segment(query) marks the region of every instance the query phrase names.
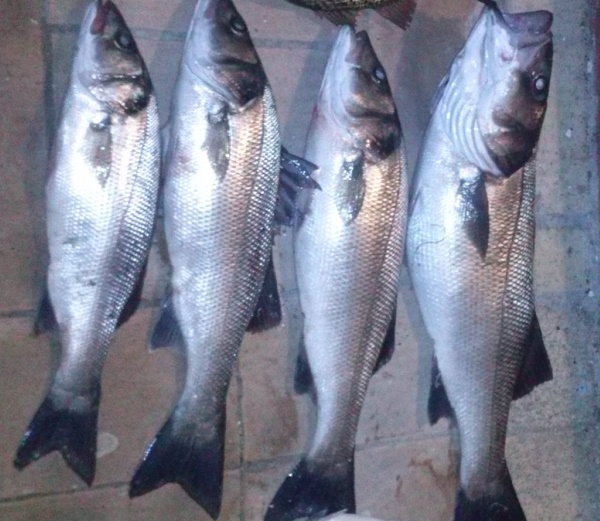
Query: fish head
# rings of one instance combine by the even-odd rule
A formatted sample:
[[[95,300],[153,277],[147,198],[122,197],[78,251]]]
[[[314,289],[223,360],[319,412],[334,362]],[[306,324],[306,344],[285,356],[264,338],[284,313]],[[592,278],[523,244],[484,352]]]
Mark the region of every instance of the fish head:
[[[79,38],[78,52],[75,62],[75,73],[81,82],[97,100],[115,109],[129,114],[137,112],[146,106],[153,91],[152,86],[146,66],[131,32],[119,10],[111,0],[97,0],[90,5],[86,14]]]
[[[398,147],[402,135],[395,105],[386,73],[371,44],[368,34],[364,30],[356,34],[352,26],[344,26],[339,32],[327,65],[320,96],[320,106],[325,107],[331,118],[337,122],[338,128],[347,129],[355,146],[364,152],[367,158],[374,161],[386,157]]]
[[[261,62],[251,39],[247,25],[235,7],[231,0],[199,0],[188,35],[184,55],[185,64],[200,81],[213,92],[223,99],[234,109],[242,109],[251,104],[263,94],[267,81]]]
[[[486,30],[481,49],[483,64],[480,74],[481,89],[477,106],[477,120],[483,140],[491,158],[503,175],[509,175],[521,168],[531,157],[538,141],[546,109],[552,65],[553,49],[551,28],[553,15],[546,11],[539,11],[514,14],[503,14],[493,2],[483,14]]]

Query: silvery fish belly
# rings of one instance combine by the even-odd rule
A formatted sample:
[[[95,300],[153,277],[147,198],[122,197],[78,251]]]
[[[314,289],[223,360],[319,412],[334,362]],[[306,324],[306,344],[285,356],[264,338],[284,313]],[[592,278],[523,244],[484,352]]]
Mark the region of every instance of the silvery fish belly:
[[[36,324],[36,331],[57,330],[62,348],[60,362],[45,399],[33,418],[17,451],[15,465],[20,469],[55,449],[60,451],[68,465],[89,485],[93,480],[94,472],[101,371],[114,330],[133,313],[140,297],[144,269],[151,241],[158,189],[160,152],[156,102],[147,69],[124,19],[112,1],[98,1],[89,6],[81,30],[70,83],[54,144],[52,165],[46,187],[48,235],[50,259],[47,281],[48,291],[42,302]]]
[[[226,396],[238,350],[257,301],[271,252],[273,222],[279,176],[280,140],[274,101],[260,61],[243,20],[230,0],[199,0],[187,37],[173,100],[164,160],[164,204],[166,237],[172,269],[171,291],[151,340],[155,346],[178,343],[186,350],[187,370],[183,391],[173,412],[148,449],[131,482],[130,496],[139,496],[170,482],[176,482],[215,519],[221,508]]]
[[[353,26],[356,22],[356,17],[360,10],[365,9],[375,9],[380,15],[389,20],[397,26],[403,29],[407,29],[411,22],[416,8],[416,0],[288,0],[289,2],[315,11],[333,23],[339,25],[343,25],[348,24]]]
[[[505,459],[505,442],[510,403],[553,377],[534,308],[533,283],[535,169],[534,154],[545,112],[552,64],[552,14],[543,11],[503,15],[492,1],[483,11],[440,88],[436,106],[425,137],[411,190],[407,244],[408,264],[425,325],[436,346],[428,413],[433,423],[443,416],[455,417],[461,437],[460,483],[454,521],[522,521],[526,519],[513,487]]]
[[[265,519],[269,521],[290,520],[355,510],[354,481],[354,450],[356,430],[367,387],[378,360],[388,357],[392,348],[397,288],[402,257],[407,205],[407,183],[401,128],[385,72],[376,56],[366,32],[355,34],[352,28],[346,26],[340,32],[329,60],[307,140],[306,159],[320,166],[315,178],[322,190],[312,192],[306,217],[295,233],[294,247],[300,300],[305,320],[304,337],[296,373],[296,390],[312,392],[317,405],[316,429],[306,454],[280,487],[269,507]]]

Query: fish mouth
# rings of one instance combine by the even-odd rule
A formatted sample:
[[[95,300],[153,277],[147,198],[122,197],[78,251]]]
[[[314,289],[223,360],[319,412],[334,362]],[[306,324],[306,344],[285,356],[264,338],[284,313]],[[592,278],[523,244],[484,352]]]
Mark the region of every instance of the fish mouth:
[[[93,35],[98,35],[103,34],[108,20],[108,16],[111,10],[116,9],[116,7],[111,0],[96,0],[94,7],[95,7],[95,12],[92,13],[94,17],[90,24],[90,33]]]
[[[339,66],[345,63],[352,63],[351,55],[356,43],[357,37],[355,30],[352,26],[346,25],[341,28],[339,32],[332,51],[332,56],[334,59],[330,60],[330,65],[332,65],[335,70],[339,70]]]
[[[320,99],[339,100],[339,95],[343,89],[343,85],[352,66],[347,60],[354,46],[356,39],[355,31],[353,27],[347,25],[342,27],[339,31],[331,51],[329,57],[324,74],[320,92]],[[338,92],[338,96],[333,94]]]
[[[350,49],[346,57],[346,62],[355,68],[360,68],[362,62],[361,58],[363,53],[365,49],[372,49],[371,43],[368,35],[366,31],[363,30],[353,35],[355,36],[350,44]]]
[[[492,22],[502,28],[508,33],[510,43],[514,48],[519,49],[532,46],[539,46],[546,43],[552,39],[551,27],[553,22],[553,14],[548,11],[542,10],[510,14],[502,12],[495,1],[485,2],[488,15]]]
[[[217,19],[219,13],[218,8],[219,4],[219,0],[202,0],[198,2],[197,11],[194,15],[194,17],[201,15],[204,19],[209,21],[213,21]]]

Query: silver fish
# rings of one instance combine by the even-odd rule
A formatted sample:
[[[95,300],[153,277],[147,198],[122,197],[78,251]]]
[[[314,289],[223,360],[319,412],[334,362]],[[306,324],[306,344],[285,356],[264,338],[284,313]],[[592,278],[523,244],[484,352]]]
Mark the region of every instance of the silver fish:
[[[187,372],[183,391],[171,415],[149,447],[131,482],[130,497],[140,496],[169,482],[176,482],[215,519],[220,513],[222,494],[226,397],[238,351],[259,296],[271,254],[273,222],[278,189],[281,145],[276,111],[272,92],[244,21],[230,0],[199,0],[193,15],[174,92],[164,160],[164,212],[166,237],[172,269],[171,291],[152,337],[154,347],[178,343],[185,347]]]
[[[542,11],[503,15],[494,2],[488,2],[437,94],[437,103],[424,139],[411,192],[407,246],[408,265],[426,327],[434,342],[436,359],[433,369],[429,411],[432,424],[443,416],[455,417],[460,435],[460,483],[454,521],[525,521],[505,460],[505,441],[511,401],[530,392],[533,388],[553,377],[534,307],[533,283],[535,170],[534,155],[546,108],[553,54],[550,12]]]
[[[407,207],[407,183],[403,142],[399,120],[386,75],[364,31],[357,34],[347,25],[340,32],[330,56],[307,140],[305,158],[320,166],[315,178],[323,190],[313,192],[308,212],[296,233],[294,246],[300,301],[305,318],[304,343],[297,366],[296,389],[304,392],[310,387],[316,399],[317,409],[316,430],[307,453],[281,485],[266,513],[266,521],[289,520],[355,510],[354,481],[354,450],[357,425],[368,384],[379,357],[389,356],[392,345],[397,288],[402,257]]]
[[[58,330],[62,351],[59,366],[45,399],[33,418],[17,451],[15,465],[20,469],[55,449],[60,451],[68,465],[89,485],[94,479],[98,411],[100,396],[100,376],[110,342],[116,328],[133,313],[140,296],[145,266],[153,232],[158,188],[160,162],[158,116],[155,97],[148,72],[131,33],[118,9],[112,2],[99,0],[88,7],[81,29],[69,87],[54,144],[52,165],[46,187],[48,235],[50,262],[47,279],[48,291],[42,302],[36,325],[37,332],[53,329]]]

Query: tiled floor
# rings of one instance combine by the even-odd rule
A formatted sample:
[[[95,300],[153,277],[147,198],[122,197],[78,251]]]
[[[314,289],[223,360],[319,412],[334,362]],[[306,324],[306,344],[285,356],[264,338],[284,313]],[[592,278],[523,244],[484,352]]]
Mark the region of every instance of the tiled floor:
[[[176,486],[168,486],[131,502],[127,496],[127,483],[136,464],[175,400],[181,363],[174,351],[147,352],[146,339],[167,276],[161,234],[157,235],[146,286],[143,310],[117,334],[104,372],[99,444],[104,454],[99,458],[96,483],[89,491],[54,453],[18,473],[11,464],[18,441],[46,388],[54,354],[47,339],[30,336],[31,318],[43,269],[45,241],[43,189],[46,145],[66,86],[80,18],[88,2],[77,0],[0,0],[0,186],[0,392],[0,517],[3,521],[32,520],[208,520],[208,516]],[[509,0],[499,3],[508,10],[549,9],[555,13],[555,62],[549,108],[538,155],[536,288],[540,321],[556,378],[513,406],[507,456],[517,491],[530,521],[597,521],[600,517],[598,414],[599,322],[598,173],[595,158],[594,56],[591,35],[594,10],[586,0]],[[358,510],[396,521],[451,521],[457,458],[446,424],[428,427],[425,416],[431,347],[422,324],[406,272],[402,279],[394,359],[372,379],[359,427],[356,465]],[[285,306],[285,323],[275,330],[245,338],[228,401],[225,493],[222,520],[260,521],[274,492],[305,446],[310,430],[311,403],[294,395],[291,386],[294,352],[299,333],[299,312],[288,235],[278,238],[277,270]],[[412,168],[429,114],[429,102],[452,57],[462,44],[473,11],[478,9],[476,0],[419,0],[419,10],[410,31],[403,33],[374,13],[362,15],[358,26],[366,28],[392,80]],[[278,104],[285,146],[300,154],[328,52],[337,31],[329,23],[282,0],[237,0],[262,58]],[[194,0],[116,0],[136,36],[157,90],[163,122],[168,115],[170,94]]]

